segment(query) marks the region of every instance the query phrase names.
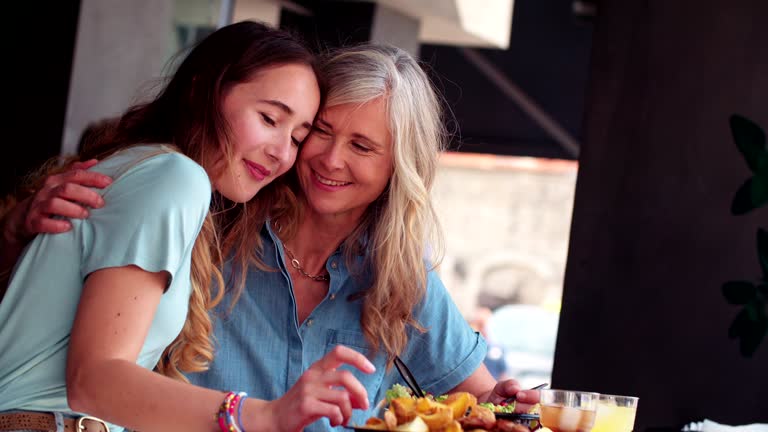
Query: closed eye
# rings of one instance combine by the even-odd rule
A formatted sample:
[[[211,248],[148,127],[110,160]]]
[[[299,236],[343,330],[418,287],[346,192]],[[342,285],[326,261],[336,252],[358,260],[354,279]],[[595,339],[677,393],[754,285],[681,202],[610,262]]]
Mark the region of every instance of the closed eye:
[[[367,153],[368,152],[372,151],[372,149],[357,142],[353,141],[352,140],[352,145],[359,151]]]
[[[317,126],[313,126],[312,128],[312,132],[324,136],[329,136],[330,134],[329,132]]]
[[[263,113],[260,113],[265,123],[266,123],[271,126],[275,126],[276,124],[275,120]]]

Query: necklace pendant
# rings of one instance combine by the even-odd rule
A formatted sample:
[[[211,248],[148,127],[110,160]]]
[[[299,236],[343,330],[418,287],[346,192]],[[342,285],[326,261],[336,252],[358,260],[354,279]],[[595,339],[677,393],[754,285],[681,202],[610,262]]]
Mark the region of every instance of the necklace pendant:
[[[285,251],[289,258],[291,263],[291,266],[299,272],[303,276],[318,282],[326,281],[330,281],[330,275],[326,274],[314,275],[307,273],[301,266],[300,262],[295,257],[291,251],[286,248],[285,247]]]

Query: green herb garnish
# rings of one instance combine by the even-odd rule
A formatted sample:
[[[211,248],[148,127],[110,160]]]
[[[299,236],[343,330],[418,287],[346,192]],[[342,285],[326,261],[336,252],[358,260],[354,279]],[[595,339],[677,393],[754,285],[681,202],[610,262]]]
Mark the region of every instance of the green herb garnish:
[[[409,389],[401,384],[395,383],[390,389],[386,390],[386,399],[388,404],[394,399],[402,397],[413,397]]]

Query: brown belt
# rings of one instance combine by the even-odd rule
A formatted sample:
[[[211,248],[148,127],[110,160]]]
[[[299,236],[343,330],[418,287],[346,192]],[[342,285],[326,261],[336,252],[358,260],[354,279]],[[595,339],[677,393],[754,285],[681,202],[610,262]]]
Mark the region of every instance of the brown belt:
[[[56,432],[57,429],[54,415],[49,413],[35,412],[17,412],[15,413],[4,413],[0,414],[0,431],[31,430],[37,431]],[[77,418],[64,418],[64,431],[69,432],[109,432],[109,427],[105,422],[97,418],[88,416]]]

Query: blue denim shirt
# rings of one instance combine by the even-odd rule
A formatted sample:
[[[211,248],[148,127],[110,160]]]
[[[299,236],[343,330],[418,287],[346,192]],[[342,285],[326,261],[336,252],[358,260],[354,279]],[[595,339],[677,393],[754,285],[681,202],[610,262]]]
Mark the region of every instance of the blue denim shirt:
[[[363,334],[360,324],[362,300],[350,300],[350,296],[366,289],[365,278],[370,275],[351,275],[340,250],[330,256],[325,266],[331,276],[328,294],[302,324],[298,322],[293,288],[283,257],[283,246],[278,237],[267,226],[262,233],[265,263],[280,270],[271,272],[252,269],[247,276],[245,289],[231,313],[225,313],[230,304],[227,298],[220,305],[215,330],[217,347],[215,358],[207,372],[188,375],[192,382],[205,387],[227,391],[245,391],[252,397],[273,401],[286,393],[306,370],[339,343],[364,353],[376,366],[377,371],[369,376],[355,370],[351,371],[367,389],[371,409],[367,411],[355,410],[350,424],[362,424],[371,416],[376,403],[385,397],[385,391],[395,382],[403,383],[394,367],[387,371],[385,355],[380,352],[374,355]],[[437,275],[430,271],[426,298],[415,308],[416,319],[428,330],[424,334],[410,329],[408,346],[400,356],[426,391],[435,394],[445,393],[467,379],[482,363],[486,353],[486,344],[481,336],[473,331],[456,307]],[[307,431],[324,431],[332,429],[327,419],[323,418],[308,427]]]

